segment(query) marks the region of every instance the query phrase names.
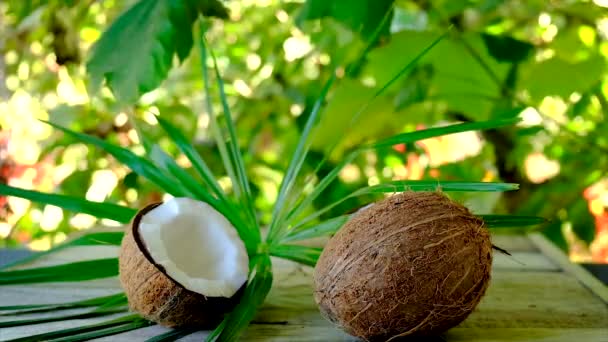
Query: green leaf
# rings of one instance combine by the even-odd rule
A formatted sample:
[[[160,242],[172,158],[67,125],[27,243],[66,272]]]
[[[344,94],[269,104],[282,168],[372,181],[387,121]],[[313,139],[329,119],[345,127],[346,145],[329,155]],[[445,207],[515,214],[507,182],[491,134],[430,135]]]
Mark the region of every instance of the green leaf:
[[[225,209],[223,212],[223,206],[209,193],[193,177],[177,164],[176,160],[163,151],[158,144],[152,144],[150,154],[150,158],[157,166],[165,171],[169,175],[173,177],[172,181],[182,189],[180,191],[188,196],[208,203],[221,212],[226,215]]]
[[[292,231],[280,242],[299,241],[323,236],[331,235],[338,231],[348,220],[350,217],[350,215],[343,215],[327,220],[315,225],[308,227],[303,227],[296,231]]]
[[[230,179],[233,187],[233,189],[238,199],[240,196],[239,184],[234,166],[229,154],[226,139],[223,134],[213,108],[210,80],[208,73],[206,61],[207,61],[207,47],[203,37],[200,44],[201,67],[205,92],[206,98],[205,102],[208,115],[210,119],[210,128],[214,137],[219,152],[221,157],[224,168]],[[204,25],[200,24],[200,29],[201,33],[205,31]]]
[[[113,302],[117,300],[121,300],[126,301],[126,297],[124,293],[119,293],[111,295],[98,297],[78,301],[63,303],[39,304],[24,305],[2,306],[0,307],[0,311],[12,311],[10,312],[0,314],[1,316],[10,315],[27,314],[59,310],[79,308],[95,306],[99,306],[109,302]]]
[[[331,209],[350,198],[371,194],[410,191],[418,191],[471,192],[485,192],[510,191],[518,189],[518,184],[506,183],[478,182],[439,181],[412,180],[398,180],[372,186],[361,188],[342,198],[316,211],[312,214],[303,219],[295,225],[294,230],[298,229],[312,221]]]
[[[62,244],[62,248],[74,246],[80,246],[103,245],[109,245],[118,246],[121,244],[124,233],[123,231],[113,231],[109,232],[95,232],[87,233],[75,239]]]
[[[501,63],[488,54],[480,34],[476,32],[464,32],[447,38],[420,61],[419,66],[429,68],[432,72],[428,78],[430,82],[428,100],[437,99],[446,104],[447,108],[455,112],[461,112],[472,118],[479,120],[487,119],[490,112],[495,106],[495,102],[502,97],[501,89],[502,83],[509,70],[510,65],[506,63]],[[438,32],[413,30],[403,30],[391,35],[391,40],[371,52],[365,67],[365,74],[373,78],[380,84],[389,79],[401,68],[401,60],[407,60],[413,58],[437,36]],[[418,108],[414,107],[402,115],[415,115],[419,117],[417,121],[424,120]],[[482,66],[481,62],[496,74],[496,78],[489,75],[486,68]],[[476,52],[474,57],[469,48]],[[395,87],[395,92],[402,88]]]
[[[109,299],[101,305],[93,310],[93,312],[99,312],[112,311],[118,308],[125,309],[128,304],[128,300],[125,293],[125,295],[123,296],[117,296]]]
[[[216,58],[212,50],[208,48],[204,35],[202,41],[202,49],[209,52],[211,58],[223,110],[223,117],[228,133],[228,153],[234,169],[237,181],[233,186],[238,188],[243,197],[241,203],[244,207],[249,215],[251,222],[251,228],[258,232],[258,224],[255,216],[253,199],[243,159],[240,150],[235,126],[225,91],[224,82],[220,74]]]
[[[297,218],[336,178],[344,167],[351,162],[363,151],[367,149],[376,149],[388,147],[402,143],[410,143],[425,139],[451,134],[470,131],[494,129],[515,124],[521,120],[519,117],[511,117],[479,122],[455,124],[399,134],[391,137],[380,140],[370,144],[364,145],[348,154],[326,175],[306,198],[299,204],[292,209],[286,220],[287,224],[291,224],[293,219]]]
[[[297,218],[305,209],[309,207],[318,196],[334,181],[339,174],[342,169],[348,164],[352,162],[361,152],[357,150],[350,153],[346,156],[318,183],[310,194],[304,198],[305,199],[292,209],[285,220],[288,224],[292,223],[293,219]]]
[[[522,227],[543,224],[548,222],[545,218],[533,216],[527,216],[505,215],[478,215],[484,222],[485,226],[489,228],[503,228]]]
[[[236,228],[243,232],[242,236],[252,236],[253,238],[244,241],[249,242],[248,250],[251,256],[255,250],[250,250],[249,246],[256,245],[261,241],[261,234],[259,228],[259,224],[256,217],[248,178],[245,170],[243,158],[240,152],[236,136],[236,132],[225,93],[223,80],[221,78],[215,57],[209,48],[203,34],[200,40],[201,62],[205,91],[207,99],[206,103],[212,131],[225,168],[231,180],[233,189],[241,207],[235,212],[233,216],[243,216],[247,223]],[[223,116],[228,132],[227,138],[223,135],[217,119],[214,113],[211,101],[210,79],[208,73],[206,65],[208,52],[210,54],[223,108]],[[206,31],[202,23],[199,28],[201,32]]]
[[[116,204],[89,201],[82,198],[65,195],[44,193],[32,190],[17,188],[4,184],[0,184],[0,195],[7,196],[12,196],[26,199],[37,203],[53,205],[64,209],[70,211],[92,215],[101,218],[105,218],[124,223],[128,223],[136,213],[136,210]]]
[[[148,339],[144,342],[172,342],[181,339],[181,338],[192,334],[200,330],[201,329],[195,328],[176,328],[164,333]]]
[[[481,36],[486,47],[490,55],[499,61],[504,62],[518,63],[528,58],[534,49],[534,45],[505,35],[495,35],[482,33]]]
[[[359,116],[369,108],[379,96],[383,94],[386,90],[405,74],[411,70],[422,58],[442,40],[447,36],[447,32],[434,39],[434,40],[429,44],[387,81],[382,85],[364,105],[360,108],[358,112],[354,114],[348,126],[349,127],[357,120]],[[292,208],[285,221],[279,226],[283,227],[287,227],[291,224],[291,219],[295,218],[320,194],[338,175],[342,168],[356,157],[360,151],[356,150],[346,156],[342,162],[341,162],[321,180],[310,195],[299,204]],[[323,160],[317,166],[314,173],[318,172],[339,142],[339,138],[331,145]],[[283,236],[285,232],[280,232],[278,235]]]
[[[509,183],[485,182],[440,181],[408,180],[398,180],[396,181],[391,181],[376,185],[363,188],[356,191],[352,196],[358,196],[366,194],[394,192],[411,191],[441,191],[448,192],[452,191],[465,192],[490,192],[509,191],[518,190],[519,184]]]
[[[302,246],[298,245],[284,244],[286,245],[278,245],[272,246],[270,251],[271,255],[282,258],[294,261],[309,266],[314,267],[322,251],[322,248]]]
[[[118,275],[118,258],[108,258],[106,259],[99,259],[70,263],[61,265],[0,272],[0,285],[52,282],[58,282],[79,281],[110,277]]]
[[[540,101],[547,96],[559,96],[563,98],[567,98],[574,92],[585,93],[600,81],[606,66],[605,58],[598,56],[593,57],[574,63],[569,62],[557,57],[539,62],[530,63],[520,69],[520,77],[518,77],[518,89],[524,89],[529,92],[532,99]],[[561,77],[554,77],[557,75]]]
[[[204,15],[210,17],[215,17],[223,19],[229,19],[229,12],[227,8],[223,5],[221,1],[215,0],[189,0],[195,2],[198,7],[200,12]]]
[[[572,225],[572,230],[575,235],[587,244],[591,244],[594,240],[596,236],[596,222],[597,218],[590,212],[588,200],[581,196],[568,206],[567,213],[567,217],[570,222],[575,222],[577,223]]]
[[[188,55],[193,44],[192,31],[192,26],[197,17],[197,10],[194,1],[155,0],[141,0],[116,19],[93,47],[87,66],[91,79],[93,90],[98,90],[104,78],[118,101],[125,103],[134,103],[144,93],[155,89],[167,76],[172,64],[174,56],[178,56],[182,62]]]
[[[97,317],[127,311],[127,307],[123,307],[125,308],[119,309],[100,311],[94,311],[76,314],[56,316],[37,318],[18,320],[10,321],[4,321],[0,322],[0,328],[14,327],[27,325],[47,323],[59,321],[63,321],[75,319],[84,319]]]
[[[216,196],[221,199],[225,199],[225,195],[224,193],[212,172],[191,143],[188,140],[179,129],[172,125],[166,120],[160,117],[157,117],[159,124],[169,136],[174,143],[189,160],[192,164],[193,167],[198,174],[204,181],[206,185],[210,187]]]
[[[213,332],[207,337],[207,341],[216,341],[229,342],[238,341],[240,335],[254,317],[259,307],[264,301],[272,285],[273,275],[272,277],[271,261],[268,255],[258,255],[255,264],[255,273],[247,286],[239,303],[235,308]]]
[[[282,181],[277,199],[274,206],[272,220],[269,231],[268,237],[268,241],[273,241],[276,231],[282,225],[282,211],[286,201],[288,193],[292,190],[298,175],[304,163],[305,159],[310,147],[309,137],[326,97],[336,77],[335,71],[325,84],[310,113],[300,137],[297,145]]]
[[[63,243],[46,251],[40,252],[8,264],[3,265],[0,269],[1,270],[7,269],[15,266],[25,264],[37,259],[64,249],[69,247],[78,246],[103,245],[112,245],[116,246],[120,245],[124,234],[121,230],[114,232],[99,232],[87,233],[75,239]]]
[[[5,341],[6,342],[28,342],[47,341],[68,336],[72,336],[88,332],[101,331],[108,328],[115,327],[136,325],[134,323],[144,322],[148,323],[136,314],[126,316],[99,323],[54,331],[29,336]],[[138,328],[143,326],[139,325]]]
[[[342,169],[355,158],[358,154],[367,149],[375,149],[387,147],[402,143],[410,143],[429,138],[468,131],[494,129],[505,126],[512,125],[520,121],[519,117],[511,118],[499,119],[470,123],[453,124],[447,126],[431,128],[418,131],[403,133],[365,145],[350,153],[324,177],[309,195],[298,205],[294,208],[288,216],[287,221],[290,225],[293,219],[297,218],[329,185],[338,175]],[[321,215],[321,213],[317,213],[304,220],[305,223]],[[326,211],[338,204],[337,202],[322,210]],[[347,199],[345,197],[340,203]],[[303,225],[302,221],[298,226]]]
[[[403,143],[409,143],[429,138],[470,131],[495,129],[501,127],[514,125],[521,120],[519,117],[513,118],[499,119],[484,121],[469,123],[454,124],[441,127],[437,127],[411,132],[399,134],[373,143],[366,146],[366,148],[378,148],[387,147]]]
[[[119,161],[127,166],[133,171],[139,175],[146,178],[169,194],[178,197],[186,195],[180,191],[181,187],[180,183],[171,182],[167,179],[166,175],[152,163],[144,158],[138,156],[131,151],[127,149],[114,145],[96,137],[76,132],[50,122],[42,121],[83,142],[94,145],[106,151]]]
[[[393,6],[394,0],[379,0],[381,1],[369,0],[339,1],[307,0],[296,20],[297,24],[300,25],[306,20],[310,20],[319,19],[325,17],[331,17],[347,26],[352,30],[359,33],[365,38],[373,36],[375,31],[380,27],[380,37],[389,35],[390,24],[390,20],[383,21],[385,15]]]
[[[62,338],[54,341],[69,342],[74,342],[87,341],[102,337],[114,335],[154,325],[154,323],[147,321],[143,319],[139,319],[125,324],[92,331],[78,334],[67,337]]]

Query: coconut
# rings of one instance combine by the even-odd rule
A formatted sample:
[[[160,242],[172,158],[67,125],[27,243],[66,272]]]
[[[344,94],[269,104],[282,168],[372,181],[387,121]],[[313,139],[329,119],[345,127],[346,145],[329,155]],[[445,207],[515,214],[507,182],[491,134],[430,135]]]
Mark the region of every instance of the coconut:
[[[492,246],[489,234],[482,221],[473,215],[464,207],[452,201],[439,192],[405,192],[388,198],[355,214],[327,244],[319,259],[314,271],[315,299],[324,316],[350,334],[368,340],[386,340],[407,336],[429,336],[438,335],[463,321],[474,309],[484,294],[489,283],[492,258]]]
[[[168,327],[189,326],[208,328],[215,325],[221,321],[223,314],[231,310],[237,303],[247,281],[249,260],[246,249],[236,230],[226,218],[206,203],[186,198],[174,198],[166,202],[149,205],[137,214],[130,229],[126,233],[122,241],[119,258],[119,279],[128,299],[130,309],[140,314],[147,319]]]

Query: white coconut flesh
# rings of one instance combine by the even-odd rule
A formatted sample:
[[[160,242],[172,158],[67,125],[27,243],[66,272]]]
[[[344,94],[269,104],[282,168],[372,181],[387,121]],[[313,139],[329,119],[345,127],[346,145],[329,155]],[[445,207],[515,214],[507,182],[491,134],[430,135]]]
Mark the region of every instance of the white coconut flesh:
[[[141,239],[150,256],[156,264],[162,266],[168,276],[188,290],[210,297],[232,297],[248,279],[248,257],[246,249],[236,230],[224,216],[206,203],[187,198],[174,198],[167,201],[143,215],[138,228]]]

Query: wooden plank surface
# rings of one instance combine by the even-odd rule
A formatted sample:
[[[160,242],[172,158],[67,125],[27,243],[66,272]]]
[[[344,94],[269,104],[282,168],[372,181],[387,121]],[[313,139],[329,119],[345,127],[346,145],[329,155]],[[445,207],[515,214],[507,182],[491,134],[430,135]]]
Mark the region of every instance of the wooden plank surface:
[[[563,254],[544,245],[543,237],[502,236],[493,238],[494,243],[512,252],[513,257],[495,253],[491,284],[486,295],[474,313],[459,326],[451,330],[442,339],[446,341],[481,341],[488,342],[511,341],[545,341],[608,342],[608,306],[603,294],[607,288],[602,284],[593,282],[582,268],[569,263]],[[312,298],[312,269],[283,260],[274,259],[275,279],[274,286],[265,304],[256,319],[242,338],[243,341],[355,341],[321,317]],[[57,283],[22,286],[7,286],[0,288],[0,305],[63,302],[116,293],[121,290],[115,277],[94,281],[74,283]],[[108,316],[99,318],[75,320],[19,327],[0,329],[0,340],[7,340],[28,335],[107,320]],[[116,247],[79,247],[63,251],[35,264],[40,265],[51,265],[76,260],[100,258],[117,255]],[[166,331],[163,327],[154,326],[100,339],[98,341],[142,341]],[[181,339],[185,341],[200,341],[207,333],[200,332]],[[0,321],[16,319],[4,316]]]

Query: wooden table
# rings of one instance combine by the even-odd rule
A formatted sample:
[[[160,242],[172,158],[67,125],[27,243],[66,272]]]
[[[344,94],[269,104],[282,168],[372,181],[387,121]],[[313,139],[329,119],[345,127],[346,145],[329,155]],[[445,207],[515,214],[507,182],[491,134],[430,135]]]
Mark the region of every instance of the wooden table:
[[[494,236],[495,244],[512,252],[513,258],[495,252],[492,282],[487,294],[477,309],[464,323],[448,332],[441,340],[450,341],[473,341],[496,342],[503,341],[608,342],[608,288],[582,268],[569,262],[566,256],[539,235],[526,236]],[[320,316],[312,298],[311,279],[312,269],[275,258],[275,280],[273,289],[259,315],[243,337],[242,341],[354,341]],[[116,293],[120,289],[116,277],[80,283],[64,283],[0,287],[0,305],[63,302]],[[78,247],[63,251],[36,263],[36,265],[50,265],[75,260],[93,259],[117,254],[116,247]],[[4,340],[78,325],[89,324],[108,319],[104,317],[19,327],[0,329],[0,340]],[[99,339],[103,341],[142,341],[167,330],[157,326]],[[206,333],[200,332],[181,339],[185,341],[200,341]],[[0,320],[9,320],[15,317],[0,317]]]

